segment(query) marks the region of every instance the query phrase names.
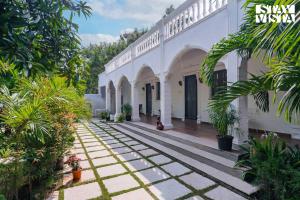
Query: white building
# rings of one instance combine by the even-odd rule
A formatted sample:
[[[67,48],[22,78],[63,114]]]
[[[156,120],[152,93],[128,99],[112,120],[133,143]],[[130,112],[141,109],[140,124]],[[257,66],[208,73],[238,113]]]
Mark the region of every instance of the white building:
[[[121,113],[121,106],[125,103],[130,103],[133,108],[133,120],[140,120],[140,113],[157,116],[161,111],[161,119],[166,128],[173,128],[172,118],[187,119],[194,120],[198,123],[209,122],[207,108],[209,99],[213,93],[213,89],[206,86],[199,78],[199,66],[212,45],[216,43],[231,33],[237,32],[242,21],[243,15],[242,5],[245,1],[239,0],[187,0],[172,13],[168,16],[162,19],[149,31],[117,56],[106,65],[105,72],[99,75],[99,90],[106,103],[106,109],[117,116]],[[274,131],[289,134],[294,138],[300,138],[299,127],[287,124],[283,119],[276,117],[275,106],[271,107],[269,113],[262,113],[256,106],[252,97],[238,99],[234,104],[239,112],[240,120],[239,126],[243,134],[235,135],[234,142],[238,144],[247,138],[249,129]],[[217,82],[227,81],[228,83],[238,81],[243,73],[239,68],[241,60],[236,53],[232,53],[220,60],[216,69],[215,75]],[[249,62],[248,73],[257,74],[266,69],[260,60],[253,58]]]

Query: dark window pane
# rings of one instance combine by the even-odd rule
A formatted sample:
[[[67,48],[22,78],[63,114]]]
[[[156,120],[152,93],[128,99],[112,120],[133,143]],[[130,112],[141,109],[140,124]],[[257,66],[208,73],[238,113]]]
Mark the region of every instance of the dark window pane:
[[[156,99],[159,100],[160,100],[160,82],[157,82],[156,85]]]
[[[212,94],[213,97],[216,93],[222,92],[225,88],[225,87],[227,84],[227,70],[218,70],[220,71],[215,71],[213,77]]]

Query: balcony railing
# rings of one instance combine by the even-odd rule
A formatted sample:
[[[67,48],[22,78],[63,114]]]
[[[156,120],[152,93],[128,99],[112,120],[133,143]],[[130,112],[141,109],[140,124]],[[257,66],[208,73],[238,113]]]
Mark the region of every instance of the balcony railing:
[[[161,43],[172,38],[184,30],[192,26],[197,22],[225,6],[228,2],[228,0],[187,0],[167,17],[162,19],[152,28],[146,33],[136,41],[114,58],[110,62],[106,64],[105,68],[107,73],[108,73],[128,63],[133,59],[140,56],[156,47]]]

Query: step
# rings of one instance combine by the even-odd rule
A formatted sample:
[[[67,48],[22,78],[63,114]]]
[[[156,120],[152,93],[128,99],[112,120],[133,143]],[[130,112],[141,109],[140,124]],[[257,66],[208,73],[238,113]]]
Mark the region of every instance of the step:
[[[221,156],[225,158],[236,162],[241,154],[243,154],[243,152],[239,150],[234,150],[234,149],[230,152],[217,149],[210,146],[208,146],[208,142],[204,140],[206,139],[205,138],[201,138],[186,134],[171,130],[163,131],[156,130],[156,126],[148,124],[141,122],[125,122],[125,123],[130,125],[144,130],[155,134],[160,135],[173,140],[189,145],[208,152]]]
[[[204,161],[204,158],[207,164],[211,164],[214,165],[218,163],[222,169],[225,166],[231,169],[234,167],[235,163],[234,161],[230,160],[218,155],[197,148],[177,141],[175,140],[170,139],[160,135],[154,134],[152,133],[139,128],[137,128],[128,124],[120,124],[118,125],[128,130],[132,131],[136,133],[141,133],[153,139],[155,139],[166,144],[166,145],[176,147],[174,148],[181,151],[179,152],[185,151],[187,155],[192,156],[197,156],[203,159],[201,160]],[[237,176],[240,176],[242,174],[238,173],[237,172]],[[236,174],[234,170],[232,175]]]
[[[148,145],[149,145],[164,153],[169,155],[182,162],[188,165],[194,169],[200,171],[205,174],[212,179],[215,180],[221,184],[228,186],[233,188],[233,190],[239,191],[245,194],[250,195],[258,191],[258,187],[254,186],[227,172],[223,169],[218,169],[201,161],[194,157],[185,155],[184,149],[173,149],[171,144],[169,145],[163,141],[154,138],[149,136],[144,133],[136,132],[138,131],[131,130],[123,125],[112,125],[112,129],[113,128]],[[226,168],[226,166],[223,167]]]

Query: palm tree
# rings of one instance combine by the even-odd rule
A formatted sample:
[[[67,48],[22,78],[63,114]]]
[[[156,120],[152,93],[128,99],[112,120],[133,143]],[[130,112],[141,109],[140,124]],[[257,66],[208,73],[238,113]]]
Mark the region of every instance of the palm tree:
[[[251,56],[262,55],[265,63],[269,70],[261,75],[251,75],[251,79],[238,81],[227,87],[227,90],[215,95],[210,102],[209,106],[219,108],[228,106],[234,100],[242,96],[253,95],[256,103],[261,110],[265,112],[269,110],[269,104],[268,91],[274,91],[273,103],[279,98],[279,103],[277,109],[278,115],[283,115],[287,122],[293,122],[299,119],[300,109],[300,39],[300,28],[299,11],[296,15],[296,22],[287,24],[283,23],[267,23],[257,24],[255,21],[255,9],[256,5],[262,4],[274,6],[275,5],[289,5],[294,4],[299,9],[300,0],[258,0],[254,1],[248,0],[244,3],[245,15],[244,22],[238,32],[234,34],[214,45],[208,54],[200,68],[200,75],[205,83],[211,86],[213,82],[213,74],[215,66],[220,59],[227,54],[233,51],[237,51],[242,58],[241,67],[247,67],[247,63]],[[281,92],[285,93],[280,98],[277,94]]]

